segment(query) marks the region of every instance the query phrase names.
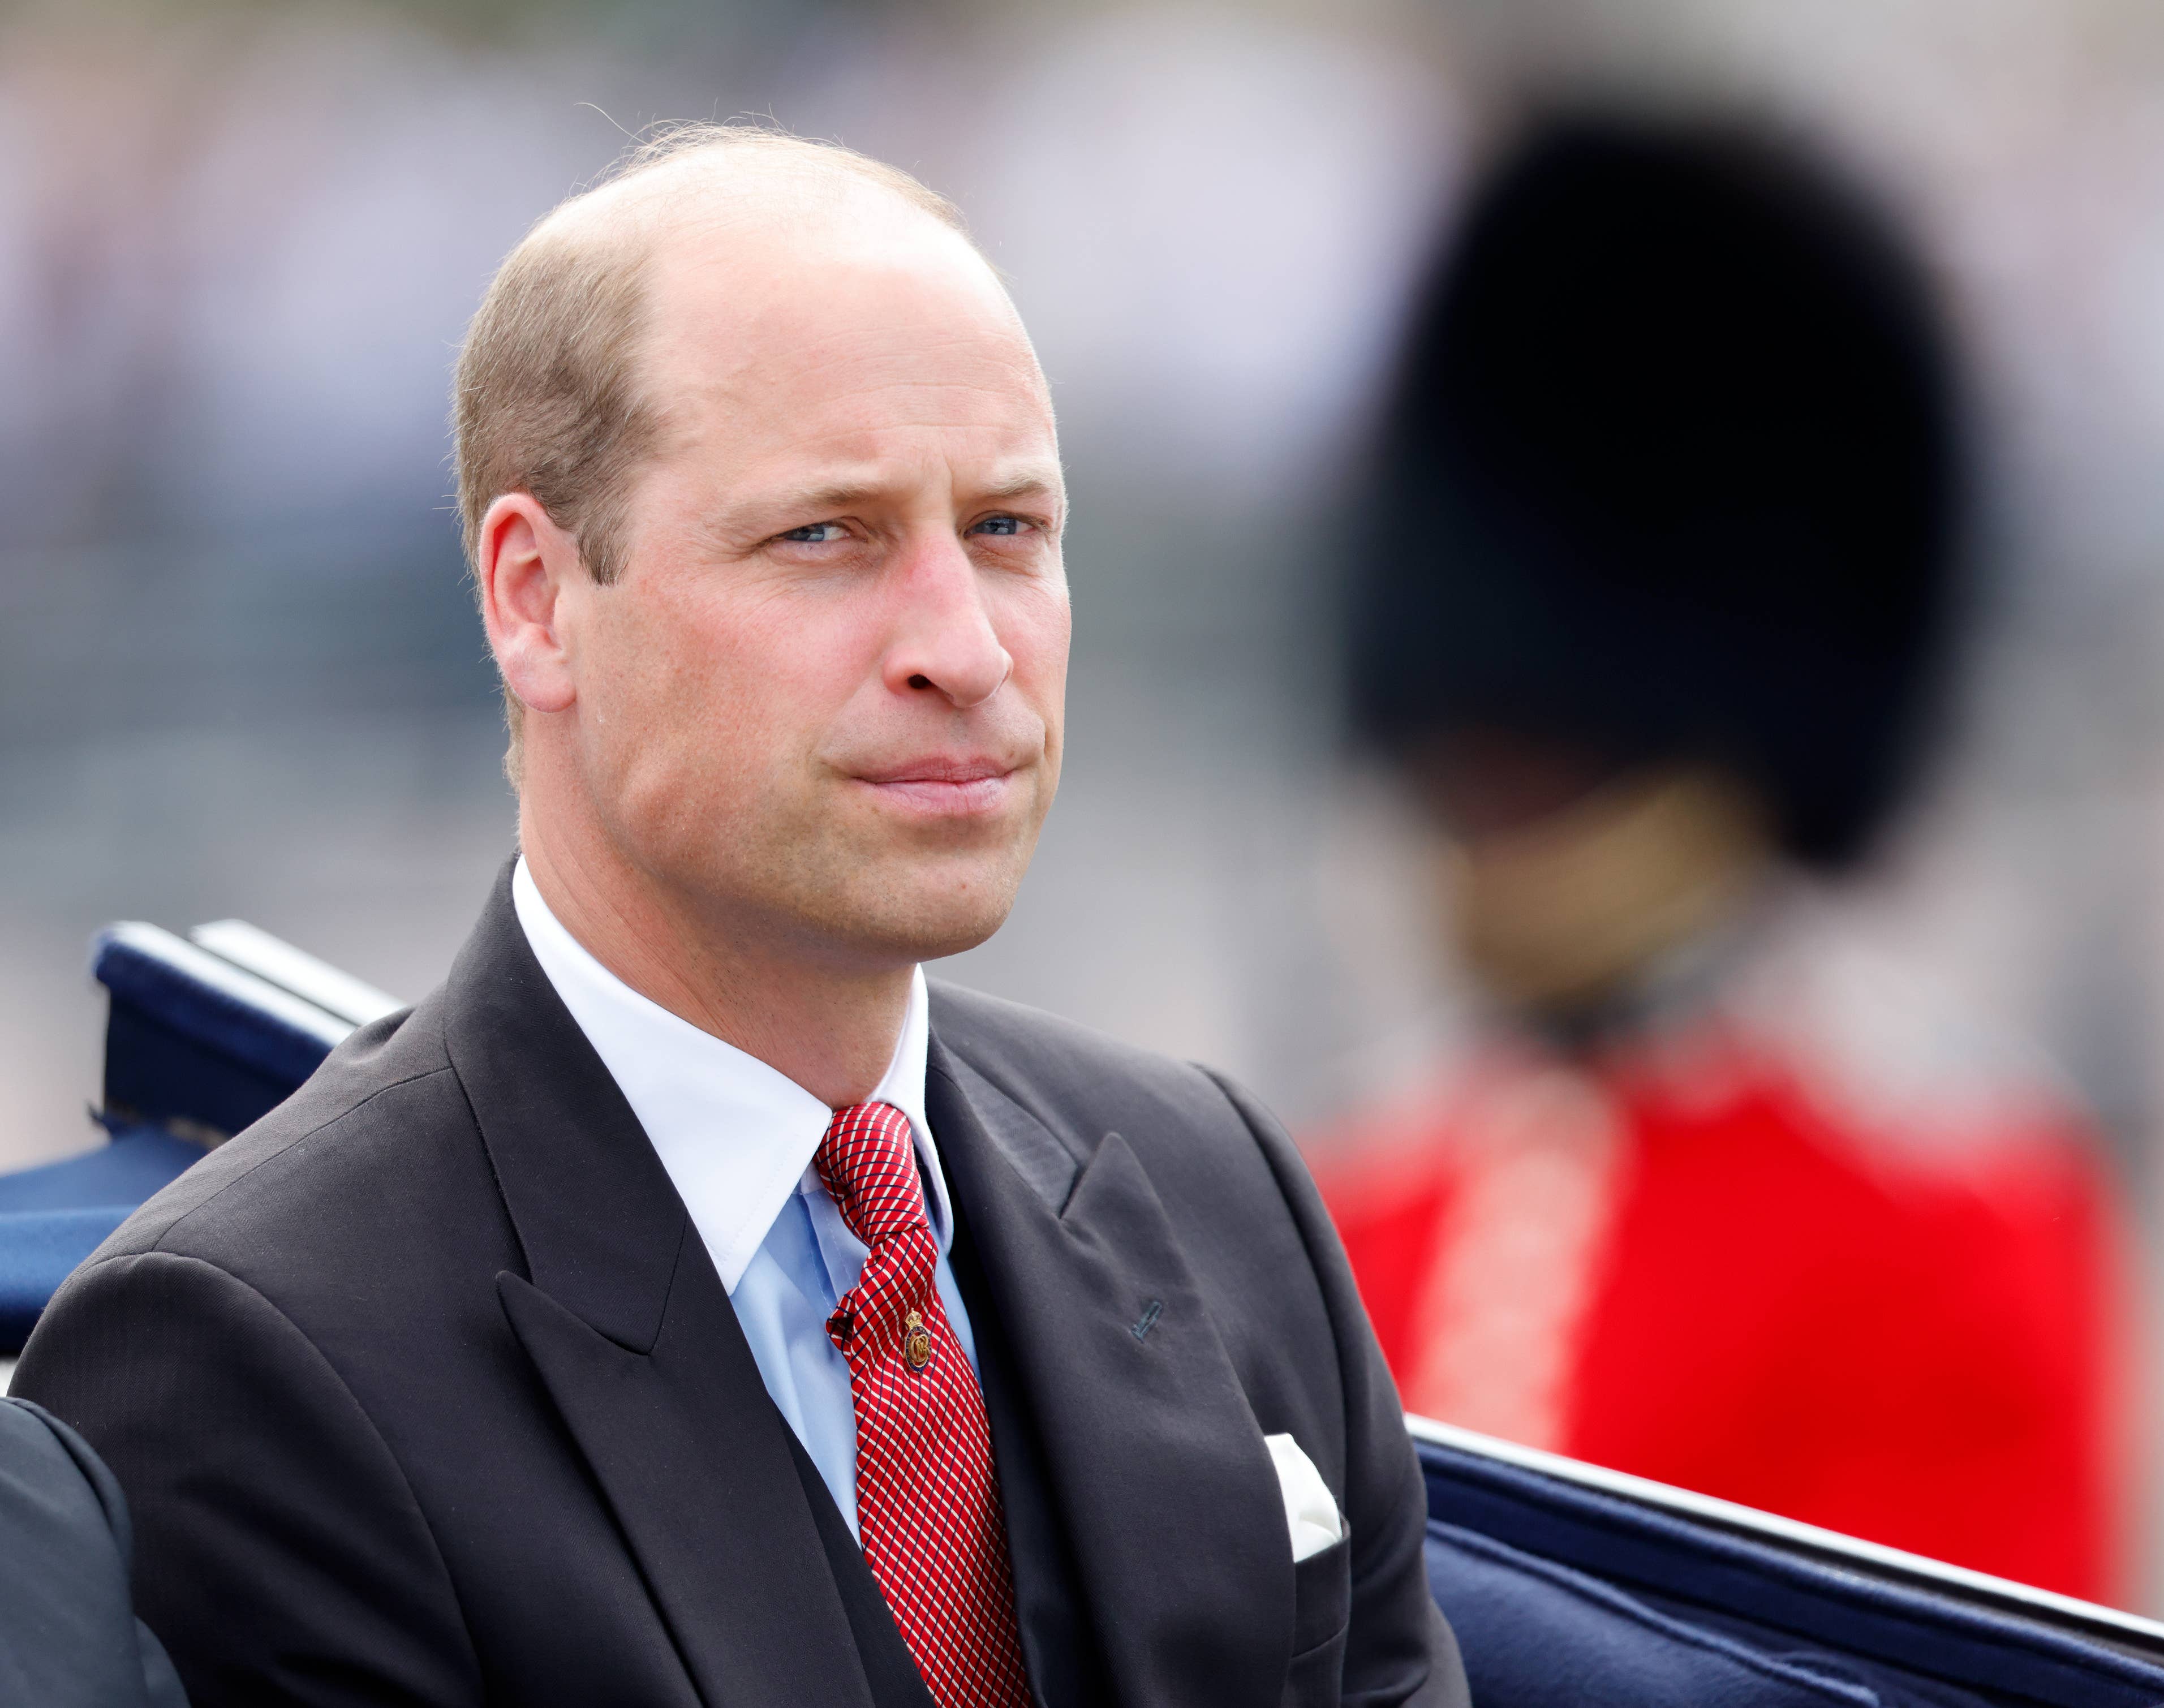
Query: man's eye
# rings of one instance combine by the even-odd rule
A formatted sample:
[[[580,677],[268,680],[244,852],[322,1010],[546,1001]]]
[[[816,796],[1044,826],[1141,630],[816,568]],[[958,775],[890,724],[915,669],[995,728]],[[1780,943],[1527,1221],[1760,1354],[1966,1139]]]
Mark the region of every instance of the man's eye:
[[[1027,525],[1022,518],[1011,515],[999,515],[985,518],[969,530],[971,534],[983,534],[996,536],[1011,536],[1021,533]]]
[[[833,522],[824,522],[789,529],[777,537],[780,540],[790,543],[823,544],[834,543],[847,538],[847,531],[842,523]]]

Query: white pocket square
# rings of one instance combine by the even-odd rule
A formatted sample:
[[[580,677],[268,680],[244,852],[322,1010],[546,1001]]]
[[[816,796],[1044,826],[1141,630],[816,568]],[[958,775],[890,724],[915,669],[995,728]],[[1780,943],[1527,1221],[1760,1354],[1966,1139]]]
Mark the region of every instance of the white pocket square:
[[[1333,1497],[1311,1460],[1289,1434],[1271,1434],[1264,1437],[1279,1480],[1289,1532],[1292,1557],[1295,1564],[1337,1544],[1343,1537],[1342,1520]]]

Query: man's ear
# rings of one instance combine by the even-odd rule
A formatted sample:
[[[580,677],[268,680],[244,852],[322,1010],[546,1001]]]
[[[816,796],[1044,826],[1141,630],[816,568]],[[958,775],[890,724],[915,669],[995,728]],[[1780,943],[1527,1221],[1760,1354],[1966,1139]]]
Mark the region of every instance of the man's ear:
[[[544,713],[566,711],[575,701],[575,653],[567,622],[574,600],[565,596],[587,579],[575,538],[557,525],[530,493],[501,494],[488,507],[478,532],[475,557],[481,613],[491,646],[506,686],[528,708]]]

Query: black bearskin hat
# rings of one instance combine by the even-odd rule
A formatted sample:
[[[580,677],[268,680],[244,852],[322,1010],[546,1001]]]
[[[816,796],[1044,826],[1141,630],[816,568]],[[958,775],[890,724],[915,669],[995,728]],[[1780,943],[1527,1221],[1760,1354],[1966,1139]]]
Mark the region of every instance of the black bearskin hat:
[[[1828,865],[1857,854],[1898,794],[1939,670],[1954,606],[1960,482],[1948,361],[1931,293],[1888,230],[1831,177],[1769,142],[1738,131],[1580,118],[1540,129],[1478,187],[1435,269],[1416,296],[1400,367],[1361,498],[1350,631],[1351,708],[1359,733],[1400,757],[1440,732],[1476,728],[1566,738],[1630,762],[1689,756],[1731,765],[1765,791],[1792,852]]]

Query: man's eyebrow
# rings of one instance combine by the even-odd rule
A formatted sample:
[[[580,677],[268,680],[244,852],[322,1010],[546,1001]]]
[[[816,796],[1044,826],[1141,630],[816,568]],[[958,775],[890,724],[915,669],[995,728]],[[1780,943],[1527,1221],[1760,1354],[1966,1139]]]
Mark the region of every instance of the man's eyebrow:
[[[800,515],[824,515],[848,511],[885,497],[891,489],[886,484],[874,481],[838,482],[805,487],[757,500],[755,509],[761,517],[780,514]],[[1061,486],[1057,476],[1045,470],[1021,470],[978,491],[973,497],[980,502],[1011,502],[1030,498],[1061,497]]]
[[[980,496],[986,502],[1009,502],[1038,497],[1055,497],[1060,495],[1058,483],[1052,476],[1038,472],[1021,472],[985,490]]]
[[[762,512],[772,511],[795,513],[826,512],[850,510],[881,496],[884,489],[876,482],[865,481],[804,487],[759,502],[758,507]]]

